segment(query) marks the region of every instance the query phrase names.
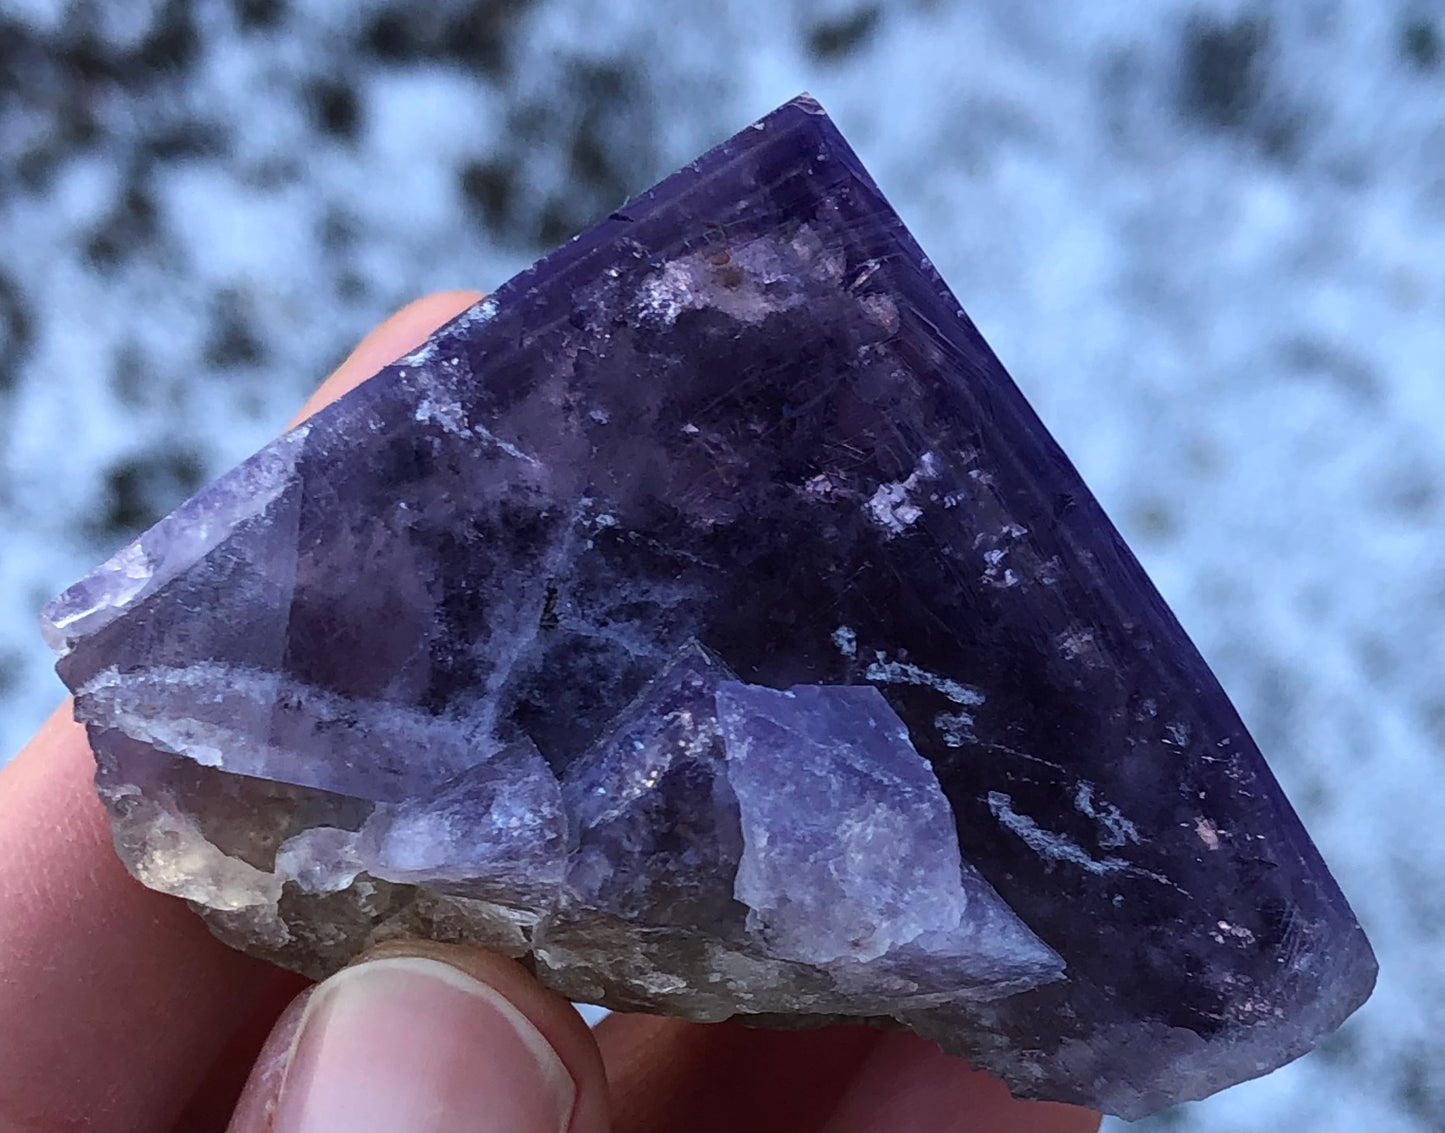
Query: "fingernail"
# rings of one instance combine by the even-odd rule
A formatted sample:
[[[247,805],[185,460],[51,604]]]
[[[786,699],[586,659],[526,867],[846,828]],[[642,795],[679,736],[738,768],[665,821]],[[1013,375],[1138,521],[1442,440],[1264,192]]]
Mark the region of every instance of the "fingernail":
[[[277,1099],[273,1127],[276,1133],[482,1133],[533,1130],[561,1133],[567,1129],[577,1089],[555,1050],[525,1015],[492,988],[449,964],[421,957],[387,957],[349,967],[318,986],[307,1005]]]

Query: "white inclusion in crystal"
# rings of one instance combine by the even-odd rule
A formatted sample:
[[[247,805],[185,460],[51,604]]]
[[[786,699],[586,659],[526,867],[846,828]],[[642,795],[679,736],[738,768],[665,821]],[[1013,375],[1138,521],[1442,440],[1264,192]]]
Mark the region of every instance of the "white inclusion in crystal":
[[[1146,877],[1176,889],[1180,888],[1165,876],[1134,865],[1121,858],[1113,857],[1095,859],[1089,853],[1066,836],[1045,830],[1030,817],[1013,810],[1011,795],[994,791],[988,793],[987,800],[990,811],[1003,827],[1016,835],[1039,856],[1077,866],[1092,874],[1100,875],[1118,873]]]
[[[540,461],[534,456],[515,445],[497,436],[479,424],[470,423],[466,418],[465,411],[458,400],[433,387],[421,396],[414,412],[414,419],[420,423],[436,423],[446,432],[460,437],[477,438],[492,445],[507,455],[536,467],[540,467]]]
[[[1216,851],[1222,846],[1218,828],[1208,819],[1200,815],[1195,821],[1195,832],[1200,841],[1211,851]]]
[[[442,342],[453,343],[473,329],[491,321],[496,315],[498,308],[495,296],[488,296],[468,308],[442,327],[416,351],[401,360],[403,364],[420,365],[434,358]]]
[[[476,434],[494,445],[509,456],[539,468],[542,464],[538,458],[515,445],[496,436],[479,425],[474,425],[473,430]]]
[[[882,293],[864,296],[860,301],[860,305],[871,320],[891,334],[897,331],[900,321],[896,302],[889,296]]]
[[[1057,635],[1054,640],[1061,656],[1070,661],[1079,661],[1086,666],[1096,668],[1105,663],[1094,632],[1091,628],[1083,626],[1074,626]]]
[[[1002,826],[1015,834],[1039,856],[1076,865],[1093,874],[1127,871],[1130,865],[1120,859],[1096,860],[1069,838],[1043,829],[1029,816],[1020,814],[1013,810],[1011,795],[991,790],[987,797],[989,809]]]
[[[648,277],[639,288],[638,302],[641,314],[645,317],[669,325],[673,324],[681,312],[694,305],[691,293],[691,273],[687,261],[673,260],[664,265],[661,271]]]
[[[456,400],[428,393],[420,398],[414,413],[414,419],[420,423],[435,423],[441,426],[444,431],[460,436],[473,436],[472,430],[467,422],[464,409]]]
[[[976,739],[973,729],[974,719],[968,712],[959,711],[952,713],[937,713],[933,722],[946,746],[954,748],[962,747]]]
[[[1139,844],[1142,839],[1133,823],[1123,816],[1117,807],[1103,799],[1094,798],[1095,785],[1086,780],[1081,780],[1076,788],[1074,800],[1075,808],[1082,814],[1097,821],[1103,830],[1098,839],[1100,847],[1115,848],[1130,843]]]
[[[919,459],[913,472],[903,481],[881,483],[864,506],[869,517],[891,537],[901,533],[923,515],[923,509],[915,500],[912,494],[921,482],[936,480],[939,474],[937,460],[932,452],[925,452]]]
[[[638,288],[632,307],[641,321],[671,326],[684,311],[714,309],[739,322],[756,325],[772,314],[801,306],[808,298],[801,281],[808,278],[835,284],[841,271],[841,257],[827,249],[806,224],[786,243],[768,235],[725,248],[710,248],[672,260],[648,276]]]
[[[935,689],[959,706],[974,707],[985,704],[985,696],[976,689],[933,673],[907,662],[888,661],[882,652],[877,652],[875,661],[869,664],[864,675],[867,680],[883,683],[916,685]]]
[[[851,659],[856,656],[857,648],[856,633],[850,626],[839,626],[832,633],[831,640],[844,657]]]
[[[923,509],[911,501],[902,482],[881,484],[867,502],[866,509],[874,521],[891,535],[899,534],[923,515]]]
[[[458,336],[466,334],[470,330],[491,320],[496,315],[497,305],[494,297],[488,296],[464,311],[449,323],[442,327],[417,349],[399,359],[395,365],[400,367],[424,368],[432,364],[439,352],[441,341],[455,342]],[[451,357],[450,362],[454,364],[459,360]]]

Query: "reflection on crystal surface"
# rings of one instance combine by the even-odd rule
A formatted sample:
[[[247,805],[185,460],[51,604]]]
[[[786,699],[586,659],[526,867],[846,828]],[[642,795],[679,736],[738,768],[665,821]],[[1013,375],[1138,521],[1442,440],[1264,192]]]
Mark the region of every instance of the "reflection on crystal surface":
[[[898,1020],[1003,1075],[1017,1091],[1138,1115],[1263,1072],[1305,1051],[1369,995],[1375,962],[1353,915],[1217,683],[1095,502],[817,103],[799,98],[719,147],[503,287],[417,350],[211,486],[50,606],[47,632],[90,733],[121,856],[146,884],[189,898],[223,940],[319,976],[379,939],[412,933],[532,955],[540,977],[576,998],[709,1020],[740,1014],[787,1026],[843,1017]]]
[[[982,878],[962,861],[948,805],[930,766],[912,747],[905,726],[872,686],[800,686],[785,692],[739,682],[698,643],[689,643],[621,715],[617,728],[569,768],[564,787],[576,844],[558,910],[539,926],[539,959],[572,994],[626,1000],[628,984],[671,982],[678,1009],[686,1010],[695,972],[668,969],[670,954],[681,948],[703,949],[715,968],[741,967],[757,989],[740,989],[755,1013],[807,1010],[819,1014],[871,1014],[959,998],[997,998],[1061,977],[1061,959],[1024,927]],[[618,940],[606,978],[597,976],[593,937],[629,924],[650,929],[638,941]],[[708,1006],[707,1017],[731,1012]]]
[[[896,979],[911,973],[918,993],[971,991],[982,999],[1056,979],[1064,966],[1056,955],[1023,926],[977,873],[962,861],[949,807],[931,767],[912,747],[905,725],[873,686],[797,686],[784,692],[726,681],[716,694],[730,780],[739,801],[744,849],[733,885],[737,899],[749,906],[748,929],[773,954],[833,971],[853,988],[862,988],[870,964]]]
[[[744,850],[737,801],[724,766],[725,757],[715,701],[719,684],[732,675],[696,643],[690,643],[620,716],[616,727],[569,769],[562,788],[574,826],[574,848],[568,873],[566,902],[570,907],[591,909],[636,923],[701,930],[716,924],[741,925],[745,909],[734,900],[733,879]]]

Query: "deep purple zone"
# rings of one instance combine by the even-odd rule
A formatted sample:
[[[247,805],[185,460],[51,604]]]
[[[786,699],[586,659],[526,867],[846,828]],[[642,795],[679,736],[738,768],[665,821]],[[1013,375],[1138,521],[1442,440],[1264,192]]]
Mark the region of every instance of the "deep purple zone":
[[[262,516],[59,663],[72,688],[102,669],[216,661],[282,670],[302,685],[449,714],[466,713],[501,663],[485,643],[519,610],[538,610],[535,641],[499,688],[501,743],[529,735],[559,772],[594,740],[679,647],[696,637],[745,681],[773,686],[865,682],[877,655],[979,689],[970,738],[950,747],[935,718],[960,706],[925,684],[879,683],[950,799],[963,852],[1034,932],[1066,959],[1068,980],[1009,998],[981,1022],[960,1023],[986,1052],[1000,1040],[1033,1050],[1047,1081],[1075,1076],[1071,1039],[1092,1042],[1091,1071],[1160,1091],[1178,1050],[1108,1030],[1144,1018],[1221,1041],[1195,1076],[1222,1085],[1246,1076],[1260,1049],[1298,1054],[1363,1001],[1373,984],[1375,961],[1352,913],[1216,680],[1103,512],[826,115],[800,99],[705,156],[496,291],[494,318],[439,331],[434,359],[460,359],[456,390],[470,421],[540,461],[547,474],[527,481],[514,459],[416,418],[418,364],[395,366],[315,417],[284,504],[298,516],[291,532]],[[840,285],[803,281],[803,302],[749,325],[710,309],[682,311],[671,325],[645,325],[626,304],[647,277],[692,252],[716,258],[758,236],[789,236],[804,226],[845,257]],[[936,457],[935,501],[901,532],[885,532],[864,506],[879,484],[905,480],[928,452]],[[1083,850],[1095,866],[1040,853],[1022,826],[1000,821],[999,801]],[[406,766],[364,780],[373,798],[412,793]],[[1120,841],[1088,809],[1116,806],[1141,836]],[[897,326],[859,317],[859,294],[888,296]],[[857,636],[851,659],[833,638],[840,626]]]

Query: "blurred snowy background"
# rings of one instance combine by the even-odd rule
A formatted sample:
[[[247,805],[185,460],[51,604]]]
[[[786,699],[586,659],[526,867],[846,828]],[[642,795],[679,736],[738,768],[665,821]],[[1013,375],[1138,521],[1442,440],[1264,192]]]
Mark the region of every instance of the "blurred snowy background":
[[[1372,935],[1383,969],[1376,997],[1317,1053],[1268,1078],[1139,1123],[1143,1130],[1445,1129],[1445,504],[1445,6],[1414,0],[979,2],[848,0],[720,0],[675,7],[593,0],[497,0],[337,3],[320,0],[0,0],[0,760],[15,750],[61,694],[34,625],[39,604],[123,541],[275,433],[310,389],[372,324],[409,298],[442,287],[491,287],[634,192],[805,87],[829,109],[1133,545],[1233,696]]]

